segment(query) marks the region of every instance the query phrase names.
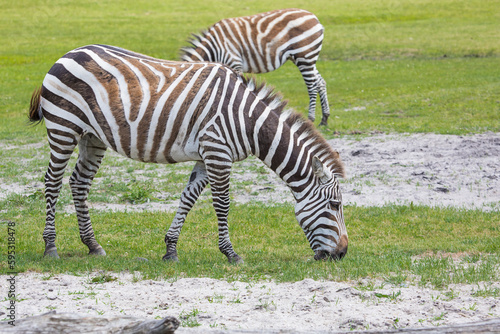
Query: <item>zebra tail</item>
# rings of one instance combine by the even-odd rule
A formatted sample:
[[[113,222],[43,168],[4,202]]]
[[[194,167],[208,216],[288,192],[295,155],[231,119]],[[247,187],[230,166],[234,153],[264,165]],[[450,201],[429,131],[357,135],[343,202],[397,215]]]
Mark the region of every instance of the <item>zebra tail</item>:
[[[32,95],[30,105],[28,117],[30,123],[35,123],[35,125],[39,123],[43,120],[43,116],[40,104],[40,100],[42,88],[42,86],[34,90]]]

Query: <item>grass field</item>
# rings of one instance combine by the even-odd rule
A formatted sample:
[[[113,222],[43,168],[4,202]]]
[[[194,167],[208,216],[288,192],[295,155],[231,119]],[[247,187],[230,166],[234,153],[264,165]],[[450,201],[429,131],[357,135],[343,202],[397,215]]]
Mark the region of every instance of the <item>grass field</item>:
[[[31,92],[40,85],[45,74],[59,57],[73,48],[94,43],[111,44],[165,59],[178,59],[178,52],[190,35],[225,17],[248,15],[278,8],[299,7],[314,12],[325,27],[325,39],[318,68],[327,82],[331,112],[328,127],[320,129],[326,137],[341,134],[383,132],[425,132],[464,134],[500,130],[500,1],[461,0],[411,1],[376,0],[302,1],[252,1],[243,3],[232,1],[204,1],[199,4],[175,1],[24,1],[2,2],[0,14],[0,143],[7,145],[37,144],[46,141],[44,126],[26,127],[26,116]],[[99,240],[109,254],[107,258],[89,258],[79,240],[75,214],[58,214],[58,244],[62,260],[42,259],[43,247],[44,202],[36,192],[29,197],[12,196],[0,201],[0,226],[7,226],[7,220],[16,221],[18,271],[64,272],[79,273],[91,270],[139,270],[149,277],[207,276],[230,279],[273,278],[290,282],[306,277],[344,280],[365,277],[383,277],[389,280],[414,280],[442,287],[454,281],[468,283],[498,279],[500,233],[498,212],[392,206],[377,208],[345,207],[345,216],[350,237],[349,254],[341,263],[313,263],[310,250],[289,206],[257,207],[253,205],[234,205],[230,215],[232,240],[246,262],[241,266],[228,265],[217,249],[214,211],[207,203],[197,206],[183,231],[179,247],[181,264],[167,264],[160,261],[164,251],[163,236],[173,214],[94,212],[93,219]],[[0,153],[0,178],[22,183],[33,179],[22,175],[33,173],[41,180],[47,164],[41,158],[49,153],[46,149],[39,153],[11,150]],[[277,88],[293,108],[305,115],[308,102],[306,89],[298,70],[290,63],[275,72],[258,76]],[[114,195],[140,199],[146,183],[135,190],[129,183],[113,185],[109,193],[91,193],[91,201],[107,201]],[[188,171],[178,168],[158,184],[177,184],[173,192],[180,191],[179,176]],[[2,229],[0,254],[6,256],[6,229]],[[441,258],[428,256],[438,252],[458,255],[458,262],[447,256]],[[12,158],[18,155],[22,162],[21,167]],[[148,258],[149,262],[136,261],[137,256]],[[6,261],[1,260],[0,269],[6,270]]]
[[[198,206],[189,216],[179,242],[180,263],[165,263],[161,259],[165,252],[163,235],[174,214],[142,213],[119,213],[93,212],[93,221],[98,239],[109,255],[102,258],[88,257],[88,250],[80,241],[74,214],[58,214],[58,247],[61,260],[42,258],[44,247],[42,239],[44,203],[42,199],[19,197],[8,205],[24,208],[20,210],[9,209],[5,203],[0,208],[8,210],[16,224],[19,254],[17,258],[17,269],[22,272],[32,270],[51,273],[65,272],[82,274],[97,270],[141,272],[145,278],[209,277],[236,280],[275,279],[279,281],[294,281],[306,278],[344,280],[354,280],[377,277],[392,280],[409,281],[415,284],[430,284],[441,289],[451,283],[473,283],[498,280],[500,227],[493,223],[498,217],[498,213],[459,210],[393,206],[378,208],[347,207],[345,212],[350,238],[350,251],[344,260],[337,263],[314,261],[305,237],[295,220],[292,205],[265,207],[254,205],[233,206],[229,215],[232,240],[236,250],[245,260],[244,265],[232,266],[218,250],[215,214],[212,207],[207,203]],[[6,269],[6,262],[1,262],[0,267]],[[149,259],[145,263],[140,258]],[[442,254],[435,258],[434,253]]]
[[[205,1],[201,4],[166,1],[37,1],[23,0],[5,4],[0,15],[0,65],[2,76],[0,83],[0,139],[26,137],[39,140],[44,136],[42,127],[27,130],[23,123],[31,92],[40,85],[45,74],[59,57],[73,48],[94,43],[115,45],[162,58],[178,59],[179,48],[186,45],[188,37],[224,17],[248,15],[277,8],[297,7],[315,12],[325,28],[325,39],[318,67],[327,82],[332,114],[326,136],[337,130],[342,133],[379,131],[400,132],[429,132],[462,134],[471,132],[500,131],[500,68],[498,64],[500,52],[500,1],[461,0],[420,1],[367,0],[345,1],[273,1],[272,5],[262,1],[240,3],[229,1]],[[291,63],[275,72],[260,76],[281,92],[294,108],[305,114],[308,103],[307,92],[299,72]]]

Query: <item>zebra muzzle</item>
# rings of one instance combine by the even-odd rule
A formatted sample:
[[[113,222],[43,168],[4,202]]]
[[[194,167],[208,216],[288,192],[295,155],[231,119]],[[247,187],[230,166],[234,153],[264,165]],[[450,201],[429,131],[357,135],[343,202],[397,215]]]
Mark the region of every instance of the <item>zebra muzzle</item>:
[[[316,251],[314,257],[314,259],[318,261],[321,260],[328,260],[335,261],[340,260],[345,256],[346,252],[339,252],[341,253],[322,251]]]
[[[337,246],[333,252],[329,252],[325,250],[321,250],[315,251],[314,259],[317,260],[340,260],[346,255],[348,247],[348,239],[346,235],[343,235],[340,240]]]

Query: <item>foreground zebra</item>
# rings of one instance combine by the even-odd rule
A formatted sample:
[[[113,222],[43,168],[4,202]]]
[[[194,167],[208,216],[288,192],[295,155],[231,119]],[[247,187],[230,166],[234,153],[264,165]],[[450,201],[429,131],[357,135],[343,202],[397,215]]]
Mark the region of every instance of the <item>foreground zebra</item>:
[[[46,76],[40,89],[35,91],[32,97],[29,118],[34,122],[45,119],[51,153],[48,170],[45,176],[46,224],[43,235],[45,242],[45,256],[57,256],[55,222],[55,206],[61,187],[64,170],[77,143],[79,147],[78,160],[69,181],[77,214],[81,240],[89,249],[89,254],[105,255],[105,252],[95,239],[86,202],[92,180],[98,169],[108,147],[123,155],[136,160],[158,163],[174,163],[184,161],[196,161],[188,183],[181,196],[179,208],[165,237],[166,247],[165,260],[177,260],[176,244],[185,218],[205,186],[210,182],[214,206],[218,220],[219,248],[231,263],[242,260],[235,252],[229,238],[227,220],[229,208],[229,181],[232,162],[242,160],[252,154],[258,157],[287,183],[297,200],[295,211],[297,219],[315,253],[315,259],[331,258],[340,259],[346,254],[348,239],[343,217],[342,200],[337,177],[343,175],[344,169],[339,156],[314,129],[310,122],[302,120],[299,115],[288,110],[283,111],[286,103],[275,97],[264,87],[256,87],[252,80],[247,82],[223,65],[208,63],[185,63],[160,60],[111,46],[92,45],[70,51],[55,63]]]
[[[327,125],[329,114],[329,107],[325,80],[321,76],[315,67],[322,45],[324,29],[315,15],[307,11],[299,9],[283,9],[250,16],[224,19],[216,23],[200,35],[195,35],[191,42],[192,46],[183,48],[181,59],[185,61],[204,61],[219,62],[229,66],[239,73],[264,73],[276,70],[289,59],[299,68],[307,87],[310,100],[308,117],[311,121],[315,120],[316,99],[319,92],[323,115],[320,125]]]

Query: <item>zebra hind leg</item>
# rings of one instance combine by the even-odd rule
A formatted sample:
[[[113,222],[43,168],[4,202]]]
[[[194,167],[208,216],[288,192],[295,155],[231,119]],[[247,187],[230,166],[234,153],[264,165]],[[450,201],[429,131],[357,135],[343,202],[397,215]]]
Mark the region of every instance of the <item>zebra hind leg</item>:
[[[89,248],[89,255],[106,255],[105,251],[96,240],[89,215],[88,208],[86,201],[88,196],[92,181],[98,170],[105,153],[106,147],[98,138],[90,134],[86,134],[79,143],[79,156],[73,172],[69,180],[77,216],[81,241]]]
[[[208,183],[208,178],[205,166],[202,162],[197,162],[192,171],[188,183],[182,193],[178,209],[171,225],[165,236],[166,249],[166,253],[163,257],[163,260],[168,261],[178,261],[177,248],[177,244],[183,224],[184,224],[186,217],[189,212],[194,205],[199,196]]]
[[[330,114],[328,99],[327,94],[326,83],[319,73],[318,72],[317,77],[318,77],[317,86],[320,98],[322,110],[322,119],[319,125],[323,125],[326,126],[327,124],[328,118]]]
[[[317,78],[318,72],[315,65],[314,61],[308,60],[303,59],[305,58],[292,58],[292,60],[298,68],[302,76],[307,88],[309,97],[308,119],[312,122],[316,121],[315,120],[316,104],[318,92],[318,82]]]
[[[51,151],[48,169],[45,175],[45,188],[46,210],[46,223],[43,233],[43,237],[45,244],[44,257],[52,257],[59,258],[55,241],[56,237],[55,220],[56,205],[62,185],[62,181],[65,169],[76,145],[76,140],[70,133],[52,133],[49,129],[48,134]]]
[[[316,121],[315,120],[316,105],[318,89],[317,91],[317,83],[315,82],[311,82],[306,80],[307,89],[308,89],[309,100],[308,119],[312,122]]]

